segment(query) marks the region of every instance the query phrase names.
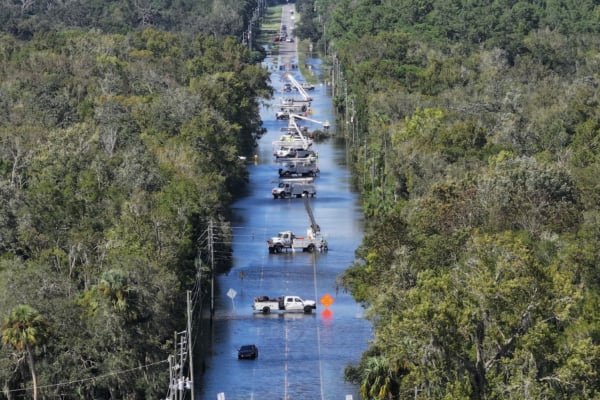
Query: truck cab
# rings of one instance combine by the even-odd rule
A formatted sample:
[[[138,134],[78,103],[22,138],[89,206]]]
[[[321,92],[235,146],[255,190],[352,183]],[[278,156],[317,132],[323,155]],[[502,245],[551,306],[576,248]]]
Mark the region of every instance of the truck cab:
[[[280,243],[286,247],[291,246],[292,242],[295,237],[294,233],[291,231],[286,231],[282,232],[279,232],[277,237],[278,239],[277,243]]]

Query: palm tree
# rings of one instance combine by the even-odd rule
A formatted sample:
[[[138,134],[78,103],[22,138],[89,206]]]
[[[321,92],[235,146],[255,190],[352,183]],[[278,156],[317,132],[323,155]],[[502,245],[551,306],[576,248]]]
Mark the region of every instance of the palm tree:
[[[46,339],[48,334],[46,320],[34,309],[27,305],[18,305],[6,317],[4,323],[1,327],[2,343],[6,345],[10,345],[16,350],[25,354],[32,375],[33,391],[34,400],[37,400],[37,378],[34,366],[33,351],[34,347],[43,343]]]
[[[392,391],[394,387],[393,372],[389,365],[389,363],[384,357],[369,357],[366,362],[366,367],[364,368],[360,391],[362,397],[366,399],[375,399],[380,400],[392,398]]]

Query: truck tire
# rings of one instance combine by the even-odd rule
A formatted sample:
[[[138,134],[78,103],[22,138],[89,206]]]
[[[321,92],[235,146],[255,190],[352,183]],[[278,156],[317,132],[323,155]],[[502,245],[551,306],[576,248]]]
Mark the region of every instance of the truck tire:
[[[266,307],[263,307],[262,312],[264,314],[269,314],[270,312],[270,308],[268,306],[264,306]]]
[[[311,253],[314,252],[315,248],[315,245],[313,244],[309,244],[309,245],[306,250]]]
[[[308,314],[312,313],[312,307],[307,305],[305,306],[304,307],[304,313]]]
[[[279,243],[275,245],[274,248],[275,253],[282,253],[283,246]]]

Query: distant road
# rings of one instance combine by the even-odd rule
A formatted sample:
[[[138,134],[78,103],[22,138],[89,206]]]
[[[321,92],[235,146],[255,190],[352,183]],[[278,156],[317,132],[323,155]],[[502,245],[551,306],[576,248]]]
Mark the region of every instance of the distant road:
[[[280,42],[279,47],[279,51],[281,55],[280,60],[283,65],[297,62],[297,38],[293,36],[292,32],[295,27],[295,17],[296,13],[294,4],[286,4],[282,6],[281,27],[282,29],[285,24],[288,37],[293,38],[294,42]],[[293,14],[290,12],[293,11]]]

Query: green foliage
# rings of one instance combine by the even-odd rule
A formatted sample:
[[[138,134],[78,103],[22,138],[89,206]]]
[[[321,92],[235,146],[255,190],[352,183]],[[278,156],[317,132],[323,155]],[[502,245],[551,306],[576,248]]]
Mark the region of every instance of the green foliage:
[[[186,31],[193,33],[204,32],[217,35],[221,37],[228,35],[239,36],[244,26],[248,25],[258,4],[255,0],[236,1],[224,0],[215,1],[211,0],[197,1],[186,0],[174,1],[152,1],[148,0],[132,1],[119,1],[111,0],[102,2],[92,1],[77,1],[65,2],[52,0],[47,2],[3,2],[0,6],[0,25],[3,31],[27,39],[38,33],[66,29],[91,29],[113,33],[124,33],[137,29],[141,30],[150,27],[161,30]]]
[[[0,326],[0,330],[2,334],[2,344],[11,346],[19,353],[25,354],[31,372],[33,387],[33,399],[37,400],[37,377],[34,364],[34,357],[33,353],[36,347],[43,345],[49,333],[46,320],[34,309],[28,305],[17,305],[6,317],[4,323]]]
[[[242,187],[248,174],[238,157],[251,151],[263,132],[259,114],[259,96],[269,97],[268,72],[253,63],[250,52],[234,40],[174,33],[148,28],[138,32],[111,35],[82,31],[46,32],[27,42],[0,35],[0,94],[0,264],[0,310],[12,310],[20,304],[29,304],[42,314],[51,333],[41,352],[32,353],[40,371],[27,373],[4,345],[0,354],[0,383],[7,391],[24,387],[35,376],[44,387],[44,396],[83,397],[155,398],[163,393],[168,371],[162,364],[172,348],[172,333],[184,326],[184,292],[195,284],[198,237],[212,217],[226,225],[227,208],[233,198],[232,187]],[[113,375],[114,371],[133,370],[150,363],[158,365],[140,374]],[[49,384],[58,382],[76,382],[67,389]],[[105,8],[115,12],[119,6],[110,1]],[[227,269],[227,256],[219,267]],[[223,244],[222,254],[232,251]]]
[[[27,305],[19,305],[7,314],[1,327],[2,335],[2,343],[13,347],[20,352],[27,351],[36,346],[43,344],[48,334],[47,329],[47,323],[43,317],[34,309]]]
[[[347,368],[347,377],[359,385],[365,398],[571,398],[590,399],[598,397],[598,312],[597,246],[598,234],[598,90],[598,6],[593,2],[554,1],[542,2],[512,1],[479,2],[438,0],[385,2],[367,1],[319,1],[318,15],[325,21],[324,31],[339,72],[334,103],[345,123],[339,125],[348,139],[357,187],[362,191],[368,228],[354,264],[339,279],[366,307],[375,327],[375,339],[357,367]]]

